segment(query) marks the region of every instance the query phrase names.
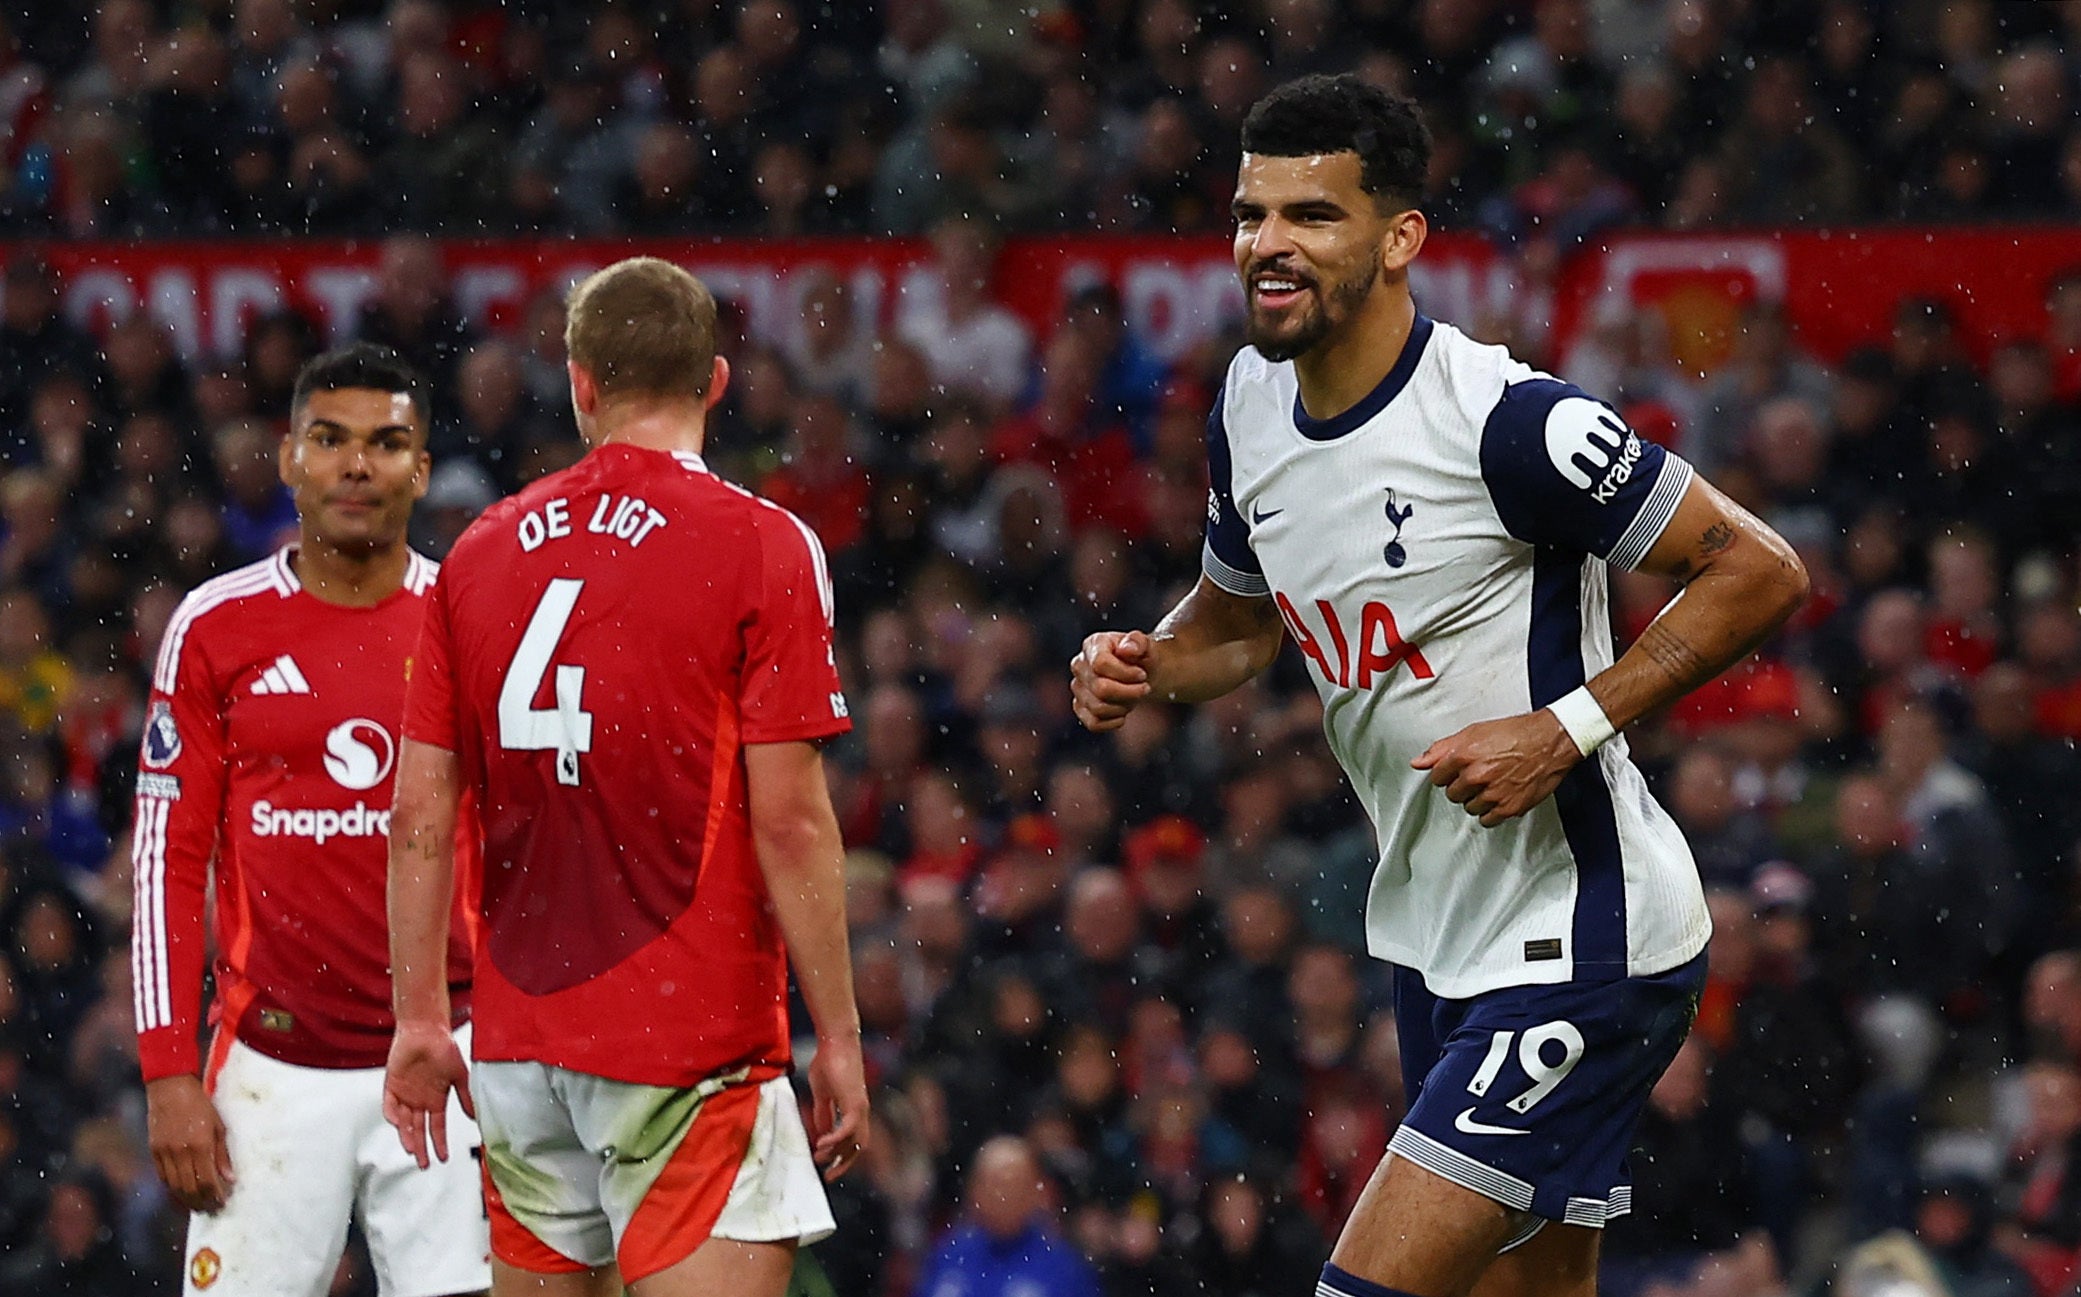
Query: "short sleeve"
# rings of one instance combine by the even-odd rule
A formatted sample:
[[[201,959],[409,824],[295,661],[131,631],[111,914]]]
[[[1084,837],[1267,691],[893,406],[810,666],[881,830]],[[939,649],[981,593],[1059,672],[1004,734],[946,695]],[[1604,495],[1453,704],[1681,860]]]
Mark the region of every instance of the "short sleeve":
[[[762,559],[757,597],[746,631],[746,652],[740,707],[743,740],[747,743],[784,742],[825,738],[849,731],[848,709],[834,664],[832,587],[822,547],[811,530],[789,512],[775,507],[759,518]]]
[[[1544,377],[1508,384],[1483,429],[1480,455],[1482,475],[1500,517],[1510,534],[1529,543],[1588,553],[1626,570],[1638,566],[1671,520],[1694,474],[1685,460],[1636,435],[1611,407],[1570,384]]]
[[[404,735],[414,741],[455,752],[461,749],[453,673],[453,639],[449,603],[449,568],[445,567],[429,595],[417,645],[408,663]]]
[[[1242,596],[1265,596],[1271,592],[1250,542],[1248,524],[1238,510],[1233,495],[1231,454],[1224,417],[1225,389],[1215,397],[1206,434],[1209,477],[1209,491],[1202,571],[1214,584],[1229,593]]]

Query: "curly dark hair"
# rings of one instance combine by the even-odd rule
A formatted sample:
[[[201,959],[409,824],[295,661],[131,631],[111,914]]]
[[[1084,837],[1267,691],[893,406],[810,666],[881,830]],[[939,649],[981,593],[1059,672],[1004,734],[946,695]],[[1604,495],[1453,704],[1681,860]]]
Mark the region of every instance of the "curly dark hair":
[[[1300,77],[1275,88],[1252,107],[1241,128],[1241,145],[1245,153],[1279,157],[1300,157],[1354,151],[1361,160],[1361,188],[1377,200],[1414,207],[1423,194],[1432,151],[1432,137],[1414,100],[1382,89],[1351,74],[1315,75]]]
[[[315,356],[304,364],[296,375],[291,410],[301,410],[311,393],[352,389],[367,389],[408,395],[423,424],[430,418],[430,401],[426,381],[413,366],[390,348],[366,342],[359,342]]]

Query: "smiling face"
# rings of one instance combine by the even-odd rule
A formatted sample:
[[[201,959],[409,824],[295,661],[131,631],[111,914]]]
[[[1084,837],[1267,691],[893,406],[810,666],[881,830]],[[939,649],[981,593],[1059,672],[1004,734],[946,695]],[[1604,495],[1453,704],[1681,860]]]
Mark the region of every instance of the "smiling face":
[[[1355,151],[1296,157],[1245,154],[1231,211],[1235,220],[1234,255],[1246,294],[1248,340],[1273,362],[1294,359],[1334,335],[1359,312],[1387,269],[1400,269],[1391,256],[1399,227],[1415,213],[1387,210],[1361,187],[1361,159]]]
[[[294,414],[292,430],[282,443],[279,462],[281,479],[293,495],[305,539],[356,553],[385,548],[403,542],[413,503],[426,493],[430,462],[425,447],[425,429],[409,394],[364,388],[312,392]]]

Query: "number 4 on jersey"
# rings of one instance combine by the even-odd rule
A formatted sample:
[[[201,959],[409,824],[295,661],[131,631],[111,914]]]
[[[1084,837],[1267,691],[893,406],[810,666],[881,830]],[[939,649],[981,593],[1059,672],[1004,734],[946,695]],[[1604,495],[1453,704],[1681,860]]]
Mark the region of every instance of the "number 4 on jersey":
[[[581,707],[585,668],[572,664],[556,665],[553,708],[539,709],[532,706],[584,583],[582,579],[558,578],[551,581],[537,605],[505,674],[498,702],[499,740],[502,748],[519,751],[555,750],[558,783],[570,787],[579,785],[578,756],[591,750],[593,716]]]

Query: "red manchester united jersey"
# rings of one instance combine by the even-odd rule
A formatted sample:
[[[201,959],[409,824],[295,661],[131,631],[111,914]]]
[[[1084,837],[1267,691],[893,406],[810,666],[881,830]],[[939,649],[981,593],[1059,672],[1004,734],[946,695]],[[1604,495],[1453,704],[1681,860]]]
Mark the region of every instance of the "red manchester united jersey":
[[[793,514],[712,476],[697,456],[610,445],[487,511],[455,545],[434,593],[408,694],[406,736],[456,752],[484,824],[483,933],[476,985],[474,1052],[479,1059],[538,1061],[628,1082],[681,1086],[740,1065],[771,1072],[788,1064],[784,951],[754,852],[746,804],[744,744],[821,739],[849,728],[831,649],[831,589],[819,543]]]
[[[392,1031],[386,910],[387,834],[406,673],[438,566],[412,554],[402,590],[372,608],[339,607],[303,592],[286,549],[269,559],[208,582],[189,595],[171,620],[159,651],[141,754],[133,845],[136,896],[132,956],[142,1072],[149,1079],[196,1070],[198,1016],[205,956],[205,892],[214,861],[217,996],[211,1010],[220,1052],[233,1036],[264,1054],[304,1067],[349,1068],[382,1066]],[[459,917],[449,974],[460,1015],[468,1006],[470,921]],[[460,867],[475,873],[473,850]]]

